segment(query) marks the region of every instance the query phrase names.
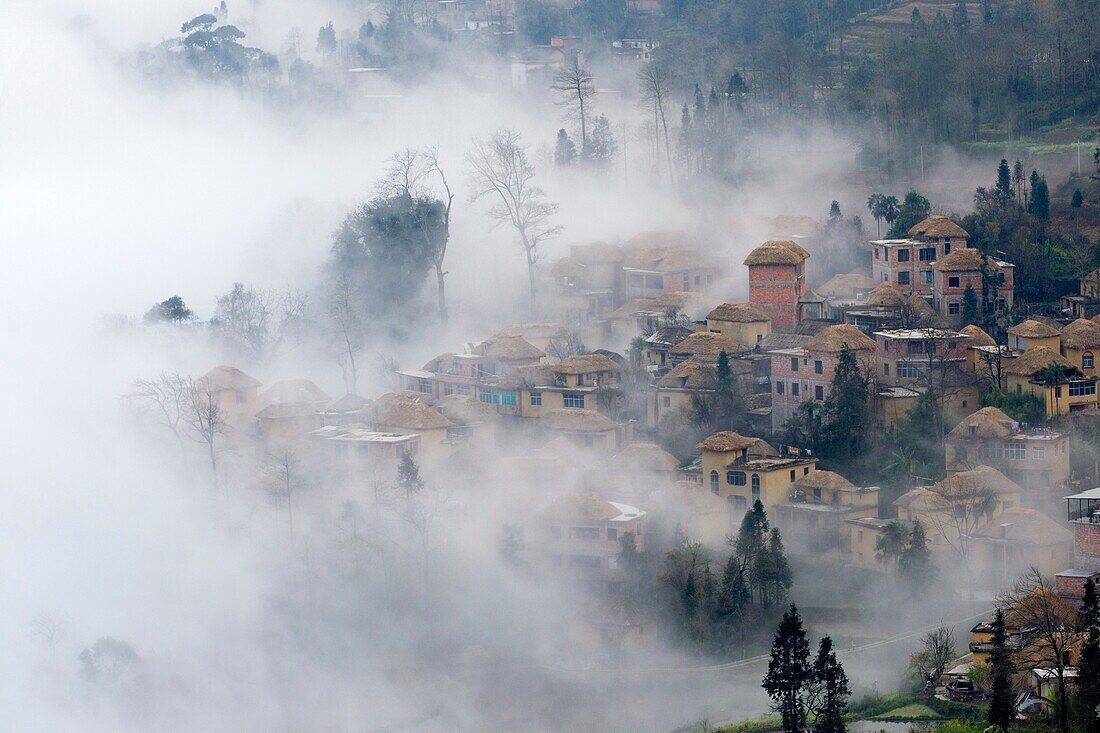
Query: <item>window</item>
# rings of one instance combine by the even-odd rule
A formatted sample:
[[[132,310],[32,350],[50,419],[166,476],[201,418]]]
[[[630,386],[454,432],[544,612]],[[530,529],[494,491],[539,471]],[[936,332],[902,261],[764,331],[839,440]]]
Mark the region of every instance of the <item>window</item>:
[[[810,469],[808,466],[803,468],[803,475],[808,475],[810,471]]]
[[[777,381],[776,386],[776,393],[781,395],[785,393],[785,383],[781,381]]]
[[[823,386],[818,384],[814,389],[814,396],[816,400],[820,401],[824,401]]]
[[[599,528],[593,527],[572,527],[570,530],[570,538],[577,540],[598,540],[600,537],[600,532]]]
[[[730,495],[727,499],[735,512],[739,514],[743,512],[747,509],[747,500],[744,496]]]
[[[618,557],[608,557],[608,570],[618,570]],[[615,583],[609,583],[609,589],[619,586],[621,584]],[[609,530],[610,532],[614,530]]]
[[[896,377],[904,379],[914,379],[920,377],[921,373],[921,368],[917,364],[909,362],[898,362],[897,365]]]
[[[898,281],[898,285],[910,285],[910,273],[907,271],[900,271],[897,273]]]
[[[690,290],[690,278],[686,273],[683,277],[683,285],[682,290],[686,291]]]
[[[928,353],[928,350],[924,341],[907,341],[907,353],[910,355],[918,355]]]
[[[478,392],[479,400],[484,403],[488,404],[516,406],[517,402],[517,393],[513,390],[489,389],[479,388]]]
[[[959,315],[961,311],[961,307],[960,303],[956,302],[952,302],[948,304],[948,315]]]
[[[796,382],[791,382],[791,396],[800,396],[800,384]]]
[[[743,486],[747,484],[747,477],[745,473],[740,471],[727,471],[727,483],[736,486]]]
[[[453,394],[454,389],[454,385],[448,383],[444,383],[443,386],[444,396],[449,396]]]
[[[1076,381],[1069,384],[1069,397],[1091,396],[1096,394],[1096,383],[1089,381]]]
[[[607,539],[610,541],[617,541],[618,539],[617,528],[607,528]]]
[[[960,288],[960,277],[956,276],[948,276],[948,287],[953,288]]]
[[[542,406],[542,396],[541,392],[530,392],[530,406]]]
[[[889,363],[884,363],[883,366],[883,370],[884,376],[889,376],[890,372],[890,367]]]
[[[822,495],[822,492],[820,488],[814,488],[813,490],[813,494],[814,498],[820,500]]]
[[[878,247],[874,247],[874,256],[875,260],[880,259],[880,251]]]
[[[697,275],[694,278],[694,282],[696,286],[700,286],[701,284],[701,276]]]
[[[934,281],[933,270],[921,270],[922,282],[926,285],[932,285]]]
[[[431,381],[427,379],[419,379],[418,388],[419,392],[428,394],[432,394],[433,390]]]
[[[1046,454],[1045,447],[1034,447],[1032,450],[1032,460],[1045,460]]]
[[[1085,352],[1082,356],[1082,367],[1086,369],[1090,369],[1094,367],[1094,356],[1092,352]]]
[[[754,504],[760,499],[761,485],[760,476],[754,473],[751,477],[751,484],[752,500]]]
[[[815,360],[814,365],[814,370],[815,374],[823,374],[823,362],[820,360]]]
[[[923,262],[930,262],[936,260],[936,251],[935,247],[923,247],[919,249],[919,260]]]
[[[857,530],[857,540],[858,544],[863,542],[863,531],[861,530]]]
[[[719,476],[717,470],[712,470],[710,473],[710,478],[711,492],[718,496],[720,489],[719,480]]]
[[[897,262],[906,262],[910,261],[910,249],[899,249],[897,252]]]
[[[951,253],[951,243],[949,238],[944,239],[944,251],[945,255]]]
[[[456,390],[459,395],[470,396],[471,394],[471,387],[468,385],[461,385],[456,385]]]
[[[1010,460],[1026,460],[1026,447],[1022,445],[1013,443],[1004,444],[1003,453],[1004,458]]]
[[[563,406],[566,408],[584,408],[585,404],[584,394],[566,393],[563,396]]]
[[[671,400],[670,396],[663,396],[662,401],[663,407],[668,408],[671,406]]]
[[[789,474],[789,478],[791,483],[795,482],[796,478],[796,471],[794,470],[790,470]]]
[[[799,367],[798,360],[797,358],[791,357],[791,372],[797,372]]]

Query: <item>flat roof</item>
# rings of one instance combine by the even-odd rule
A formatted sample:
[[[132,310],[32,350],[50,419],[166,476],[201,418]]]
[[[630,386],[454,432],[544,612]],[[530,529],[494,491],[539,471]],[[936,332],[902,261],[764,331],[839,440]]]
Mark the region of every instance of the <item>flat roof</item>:
[[[913,245],[924,244],[923,242],[906,238],[902,239],[886,239],[870,240],[868,244],[887,246]]]
[[[623,522],[632,520],[640,517],[645,516],[645,512],[633,506],[612,501],[607,502],[621,513],[617,516],[609,520],[613,522]]]
[[[1086,578],[1100,575],[1100,570],[1093,570],[1077,568],[1070,568],[1057,573],[1056,576],[1061,577],[1067,577]]]
[[[399,370],[397,373],[404,376],[408,376],[429,379],[436,377],[435,373],[421,370]]]
[[[1090,500],[1100,500],[1100,487],[1087,490],[1074,495],[1063,497],[1067,500],[1071,499]]]
[[[344,442],[400,443],[417,439],[418,435],[380,432],[362,428],[352,428],[341,426],[326,426],[309,432],[308,434],[330,440]]]
[[[942,329],[930,328],[928,329],[891,329],[873,332],[875,336],[882,336],[888,338],[907,339],[905,340],[918,339],[938,338],[945,339],[969,339],[970,336],[957,331]]]

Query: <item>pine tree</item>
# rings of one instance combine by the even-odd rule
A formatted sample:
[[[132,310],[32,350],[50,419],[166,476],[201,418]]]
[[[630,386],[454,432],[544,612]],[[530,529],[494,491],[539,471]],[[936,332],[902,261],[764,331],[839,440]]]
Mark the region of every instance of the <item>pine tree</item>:
[[[1038,175],[1034,170],[1031,176],[1031,196],[1027,211],[1041,221],[1047,221],[1050,217],[1050,206],[1048,185],[1044,177]]]
[[[772,700],[772,708],[780,713],[784,733],[804,733],[807,716],[806,700],[807,686],[812,680],[809,646],[801,618],[795,605],[791,604],[783,616],[774,635],[767,672],[763,679],[762,685]]]
[[[869,386],[854,352],[844,343],[839,354],[829,393],[824,405],[825,420],[824,433],[825,442],[832,458],[849,459],[862,453],[865,438],[869,430],[870,415]]]
[[[1079,621],[1079,627],[1083,630],[1087,630],[1092,627],[1100,627],[1100,598],[1098,598],[1097,588],[1095,583],[1091,577],[1085,580],[1081,606],[1078,613]]]
[[[1074,698],[1074,708],[1080,729],[1086,733],[1100,733],[1100,721],[1097,716],[1097,708],[1100,704],[1100,627],[1094,625],[1089,629],[1087,639],[1081,650],[1077,668],[1076,691]]]
[[[424,488],[424,484],[417,465],[410,455],[406,453],[403,457],[398,467],[398,476],[397,481],[399,488],[405,491],[408,496],[417,493]]]
[[[817,655],[813,665],[813,710],[815,717],[812,729],[814,733],[844,733],[846,727],[844,718],[851,693],[850,683],[833,650],[833,645],[830,637],[826,636],[821,639]]]
[[[963,325],[975,324],[978,320],[977,295],[971,282],[968,281],[964,292],[961,310],[961,318]]]
[[[1007,160],[1002,159],[998,167],[997,178],[994,191],[999,203],[1005,205],[1013,199],[1011,176],[1011,172]]]
[[[571,165],[576,161],[577,153],[575,145],[565,129],[559,129],[556,140],[554,154],[554,161],[557,166],[567,166]]]
[[[992,649],[990,654],[991,696],[989,706],[986,713],[986,721],[992,725],[998,727],[1003,733],[1008,730],[1016,715],[1012,685],[1013,666],[1010,651],[1008,650],[1002,610],[997,609],[992,624],[993,631],[991,643]]]
[[[931,554],[923,524],[919,521],[915,521],[909,533],[908,540],[898,559],[899,575],[908,583],[912,591],[924,590],[933,578],[933,568],[931,562]]]

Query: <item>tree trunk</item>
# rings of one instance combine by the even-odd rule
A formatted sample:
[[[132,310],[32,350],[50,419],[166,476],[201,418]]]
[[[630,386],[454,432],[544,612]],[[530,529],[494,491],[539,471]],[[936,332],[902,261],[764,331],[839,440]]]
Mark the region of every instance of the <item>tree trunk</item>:
[[[445,286],[445,273],[443,272],[441,259],[436,261],[437,295],[438,305],[440,321],[443,326],[446,326],[448,322],[448,312],[446,303]]]
[[[525,251],[527,262],[528,275],[530,292],[530,307],[531,315],[535,316],[537,311],[536,300],[536,284],[533,251],[533,247],[527,245],[525,240]]]
[[[1061,733],[1070,733],[1070,729],[1069,712],[1068,708],[1069,704],[1064,677],[1064,670],[1059,669],[1058,689],[1057,693],[1058,697],[1058,716],[1059,726]]]
[[[585,105],[582,90],[578,88],[579,113],[580,117],[581,140],[582,144],[581,149],[581,154],[583,157],[586,153],[587,147],[586,118]]]

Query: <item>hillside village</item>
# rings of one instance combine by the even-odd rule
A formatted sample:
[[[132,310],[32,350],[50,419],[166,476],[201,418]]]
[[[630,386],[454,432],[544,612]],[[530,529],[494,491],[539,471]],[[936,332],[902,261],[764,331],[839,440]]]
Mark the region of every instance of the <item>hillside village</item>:
[[[211,460],[245,467],[265,456],[282,466],[289,491],[291,466],[301,465],[355,491],[378,491],[379,484],[444,485],[459,503],[477,501],[478,486],[491,481],[538,487],[534,511],[527,510],[532,495],[518,491],[506,528],[512,560],[589,594],[592,606],[577,618],[617,644],[641,644],[648,622],[640,574],[657,572],[641,556],[681,563],[683,551],[733,551],[716,603],[735,574],[748,590],[748,605],[769,606],[785,596],[793,583],[787,558],[805,558],[926,588],[938,580],[947,593],[995,595],[1032,571],[1069,620],[1100,575],[1100,493],[1095,452],[1074,455],[1100,421],[1094,354],[1100,353],[1100,271],[1085,278],[1057,317],[1025,316],[1014,298],[1013,264],[968,247],[968,233],[950,218],[936,215],[913,225],[907,238],[868,241],[870,271],[838,274],[814,286],[812,254],[794,238],[769,238],[736,264],[706,253],[679,233],[655,231],[623,242],[576,245],[540,273],[552,321],[514,324],[417,365],[399,365],[391,393],[328,396],[307,378],[266,384],[232,366],[215,367],[198,381],[209,408]],[[872,435],[895,435],[931,405],[941,417],[927,422],[941,469],[915,464],[889,473],[848,460],[871,448]],[[976,625],[970,654],[955,660],[936,682],[956,689],[980,660],[990,622]],[[1019,682],[1021,708],[1049,706],[1050,668],[1036,663]],[[768,546],[773,569],[761,580],[751,557],[735,568],[748,529],[761,553]],[[856,447],[825,438],[845,410],[854,421]],[[725,302],[721,296],[741,267],[748,278],[748,302]],[[1008,618],[1004,623],[1019,650],[1033,631]],[[1075,657],[1069,650],[1058,674],[1071,675]],[[693,569],[678,581],[695,583]],[[691,631],[697,642],[712,632]]]

